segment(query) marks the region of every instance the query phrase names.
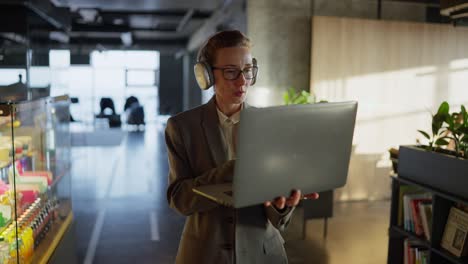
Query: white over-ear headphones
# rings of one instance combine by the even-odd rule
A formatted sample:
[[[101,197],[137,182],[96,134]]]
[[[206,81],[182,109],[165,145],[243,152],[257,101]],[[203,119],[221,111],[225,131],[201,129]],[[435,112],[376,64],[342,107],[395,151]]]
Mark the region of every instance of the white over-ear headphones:
[[[203,61],[198,61],[194,66],[194,71],[196,80],[199,86],[202,90],[206,90],[207,89],[214,85],[214,77],[213,72],[211,67],[208,63]],[[257,66],[257,61],[254,57],[252,60],[253,66]],[[256,77],[252,79],[250,84],[251,86],[255,84],[257,75]]]

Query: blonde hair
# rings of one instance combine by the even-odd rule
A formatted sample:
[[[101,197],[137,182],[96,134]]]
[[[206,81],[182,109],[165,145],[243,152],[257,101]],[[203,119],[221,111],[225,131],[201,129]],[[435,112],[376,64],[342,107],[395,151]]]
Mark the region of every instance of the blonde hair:
[[[251,48],[251,44],[250,39],[245,36],[244,34],[237,30],[230,30],[226,31],[222,31],[217,33],[208,39],[206,43],[201,47],[198,53],[197,60],[200,62],[205,62],[212,66],[216,59],[216,52],[218,49],[232,47],[242,47]]]

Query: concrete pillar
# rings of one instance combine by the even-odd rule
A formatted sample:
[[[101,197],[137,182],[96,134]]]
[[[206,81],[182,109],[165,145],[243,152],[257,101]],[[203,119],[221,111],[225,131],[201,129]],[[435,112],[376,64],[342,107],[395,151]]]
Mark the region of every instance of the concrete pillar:
[[[259,74],[256,85],[249,90],[248,102],[255,106],[283,105],[282,95],[288,88],[293,87],[298,90],[309,90],[310,74],[311,28],[311,17],[313,1],[309,0],[253,0],[247,2],[247,34],[253,43],[252,55],[258,60]]]
[[[161,54],[160,59],[160,68],[159,101],[159,113],[162,115],[172,115],[181,112],[183,109],[183,66],[182,59],[176,59],[174,55],[169,55]]]

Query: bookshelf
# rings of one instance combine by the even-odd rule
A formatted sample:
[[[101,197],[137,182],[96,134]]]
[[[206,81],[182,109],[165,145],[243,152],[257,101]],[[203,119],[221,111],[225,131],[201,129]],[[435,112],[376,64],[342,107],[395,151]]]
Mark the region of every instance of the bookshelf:
[[[429,258],[431,264],[468,264],[468,257],[457,257],[440,246],[446,223],[451,207],[459,203],[468,205],[468,199],[439,190],[433,188],[427,185],[393,175],[392,177],[392,192],[391,205],[389,233],[388,254],[387,264],[404,264],[404,239],[409,238],[416,241],[429,250]],[[398,216],[400,193],[400,187],[405,185],[413,186],[432,195],[432,226],[428,228],[431,235],[431,241],[429,241],[423,236],[419,236],[412,232],[406,230],[398,224]]]

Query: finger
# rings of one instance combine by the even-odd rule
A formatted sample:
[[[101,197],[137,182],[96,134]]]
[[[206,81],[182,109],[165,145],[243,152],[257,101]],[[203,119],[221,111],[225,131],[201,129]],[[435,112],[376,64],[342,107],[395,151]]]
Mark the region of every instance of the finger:
[[[294,202],[294,206],[297,206],[299,203],[301,199],[302,195],[302,194],[301,190],[296,190],[296,194]]]
[[[302,194],[301,190],[296,190],[295,193],[296,196],[300,198],[299,199],[301,198]]]
[[[304,199],[313,199],[311,200],[317,199],[319,198],[319,194],[317,193],[308,193],[310,194],[305,194],[304,197]]]
[[[283,197],[279,197],[275,199],[274,203],[275,207],[281,210],[282,208],[283,210],[286,204],[286,198],[282,196]]]
[[[286,204],[287,206],[292,207],[297,206],[299,204],[301,197],[301,191],[299,190],[294,190],[291,192],[291,196],[287,199]]]
[[[286,206],[290,207],[294,207],[298,205],[300,201],[300,197],[295,197],[293,196],[288,199],[287,198],[286,205]]]
[[[266,201],[265,203],[264,201],[264,206],[267,207],[271,206],[271,201]]]

